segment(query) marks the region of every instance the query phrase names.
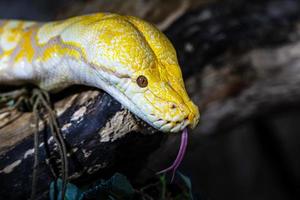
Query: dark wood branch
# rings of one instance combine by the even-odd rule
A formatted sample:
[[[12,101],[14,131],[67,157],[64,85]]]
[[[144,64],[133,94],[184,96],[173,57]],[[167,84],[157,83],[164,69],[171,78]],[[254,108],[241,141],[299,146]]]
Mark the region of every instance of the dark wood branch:
[[[135,175],[133,169],[140,170],[144,164],[148,154],[158,147],[161,139],[161,135],[145,134],[138,133],[140,129],[140,125],[133,115],[125,109],[116,101],[108,95],[97,90],[87,90],[89,91],[77,92],[69,96],[63,95],[63,99],[57,99],[55,105],[61,129],[68,147],[70,167],[70,179],[78,184],[83,184],[87,181],[95,180],[100,177],[108,177],[116,171],[125,172],[130,175]],[[18,116],[18,118],[0,130],[1,151],[0,156],[0,176],[3,181],[0,184],[0,196],[9,199],[17,199],[29,195],[31,190],[32,170],[34,150],[33,147],[33,136],[34,126],[32,113],[24,113],[14,110],[8,114],[6,113],[2,114],[3,118]],[[60,159],[57,151],[57,147],[50,132],[48,125],[41,123],[40,136],[40,162],[38,174],[38,194],[42,196],[48,189],[50,182],[54,180],[51,173],[49,162],[54,162],[54,168],[58,166],[57,163]],[[143,148],[137,153],[135,148]],[[47,158],[47,150],[50,155],[51,159]],[[61,94],[55,94],[56,98]],[[133,145],[134,143],[134,148],[128,148]],[[126,164],[122,163],[125,159]],[[53,169],[59,172],[59,169]]]

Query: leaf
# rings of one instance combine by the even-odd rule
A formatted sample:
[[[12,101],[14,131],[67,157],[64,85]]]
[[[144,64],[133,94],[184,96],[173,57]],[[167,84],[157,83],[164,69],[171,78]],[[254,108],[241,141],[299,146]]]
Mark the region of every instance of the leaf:
[[[190,196],[191,200],[193,200],[192,190],[192,186],[190,178],[184,175],[178,171],[177,172],[177,173],[182,181],[183,181],[184,185],[187,187],[189,196]]]
[[[128,180],[125,176],[119,173],[115,173],[107,182],[109,184],[111,184],[110,191],[113,195],[117,195],[117,197],[130,199],[131,198],[133,197],[134,193],[134,189]]]
[[[109,179],[105,181],[104,179],[99,180],[92,186],[87,190],[83,192],[76,186],[68,182],[66,189],[65,200],[82,200],[84,196],[86,198],[107,199],[111,200],[124,199],[132,199],[134,194],[134,189],[126,177],[120,173],[116,173]],[[61,200],[61,192],[62,180],[58,178],[57,183],[58,192],[57,196],[57,200]],[[54,200],[55,182],[56,181],[52,181],[50,185],[50,200]]]
[[[134,190],[127,178],[123,175],[119,173],[115,173],[110,179],[106,180],[101,179],[97,181],[91,186],[84,193],[85,198],[90,199],[107,199],[111,200],[124,199],[130,199],[132,198],[134,194]]]
[[[65,200],[82,200],[83,196],[83,192],[78,188],[74,185],[70,183],[69,182],[66,186]],[[58,190],[57,199],[57,200],[61,200],[61,194],[62,180],[60,179],[59,178],[56,182]],[[55,186],[55,181],[52,181],[50,185],[50,200],[54,200]]]
[[[166,189],[167,191],[166,187],[167,183],[166,185],[166,176],[164,175],[160,176],[159,177],[162,187],[161,192],[161,199],[165,199],[166,193]]]

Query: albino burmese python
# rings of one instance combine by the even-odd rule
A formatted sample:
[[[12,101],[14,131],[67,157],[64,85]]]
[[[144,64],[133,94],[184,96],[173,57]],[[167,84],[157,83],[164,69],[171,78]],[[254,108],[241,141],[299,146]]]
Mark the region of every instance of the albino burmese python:
[[[44,23],[28,21],[10,20],[0,20],[0,84],[20,85],[30,83],[50,92],[59,91],[70,85],[79,84],[91,86],[103,89],[136,115],[155,128],[163,132],[177,132],[184,130],[182,136],[182,142],[179,153],[173,165],[162,172],[176,169],[183,157],[187,143],[187,126],[193,128],[197,125],[199,118],[199,113],[198,109],[189,98],[185,89],[181,72],[177,59],[175,49],[165,35],[152,25],[136,17],[105,13],[98,13],[52,22]]]

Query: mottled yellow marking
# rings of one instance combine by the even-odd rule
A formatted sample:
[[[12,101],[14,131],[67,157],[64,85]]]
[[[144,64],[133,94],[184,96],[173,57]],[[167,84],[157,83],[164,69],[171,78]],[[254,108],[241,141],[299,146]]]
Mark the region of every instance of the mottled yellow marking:
[[[65,47],[67,48],[63,48],[67,51],[72,51],[73,53],[73,50],[75,54],[75,51],[77,55],[77,52],[80,56],[77,58],[81,57],[85,60],[87,60],[87,57],[85,49],[83,48],[81,44],[76,42],[65,41],[62,43],[70,48]],[[74,49],[78,49],[80,52],[80,53],[76,50]]]
[[[8,51],[4,51],[1,55],[0,53],[0,59],[2,59],[4,57],[8,57],[13,53],[14,49]]]
[[[86,38],[91,38],[91,41],[85,42],[87,44],[84,45],[86,49],[88,58],[92,63],[96,65],[105,67],[105,68],[125,74],[132,74],[135,72],[152,66],[155,61],[154,55],[150,47],[146,43],[144,38],[137,29],[136,29],[128,22],[123,19],[122,20],[122,16],[116,16],[108,18],[98,23],[91,24],[86,27],[84,35],[86,35]]]
[[[20,40],[22,35],[22,31],[21,26],[22,26],[22,22],[17,21],[13,20],[15,21],[10,21],[3,26],[3,32],[2,32],[0,40],[1,48],[6,51],[13,49],[17,46]]]
[[[15,58],[15,62],[18,62],[23,59],[27,59],[28,62],[32,62],[32,60],[34,56],[35,52],[35,50],[32,46],[31,39],[34,32],[34,30],[30,30],[26,32],[22,35],[22,40],[19,42],[21,42],[19,48],[20,51],[19,52],[16,56]]]
[[[50,58],[65,55],[67,55],[74,58],[75,59],[80,59],[81,55],[79,52],[73,49],[65,48],[67,47],[62,47],[59,45],[51,45],[50,47],[46,48],[46,49],[38,60],[43,61],[48,61]]]
[[[72,24],[79,23],[83,26],[83,25],[94,22],[101,19],[106,16],[108,16],[104,13],[96,13],[98,14],[93,14],[86,16],[80,16],[71,18],[64,20],[47,23],[40,28],[37,34],[38,45],[39,44],[41,45],[46,43],[55,37],[60,36],[60,34],[70,26],[70,28]],[[75,30],[78,31],[82,31],[79,29]]]
[[[20,29],[22,28],[23,24],[23,22],[21,22],[14,28],[10,29],[9,35],[7,37],[7,41],[12,43],[13,42],[18,41],[19,39],[19,37],[16,37],[17,35],[20,36],[21,34]]]

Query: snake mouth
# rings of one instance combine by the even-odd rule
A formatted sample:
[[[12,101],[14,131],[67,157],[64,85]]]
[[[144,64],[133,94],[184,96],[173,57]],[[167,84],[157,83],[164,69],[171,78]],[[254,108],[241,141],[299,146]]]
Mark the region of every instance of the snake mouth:
[[[190,123],[189,119],[185,118],[184,120],[180,121],[167,121],[162,119],[156,120],[158,121],[153,122],[154,126],[159,130],[164,132],[168,132],[175,133],[181,131],[189,125]]]

